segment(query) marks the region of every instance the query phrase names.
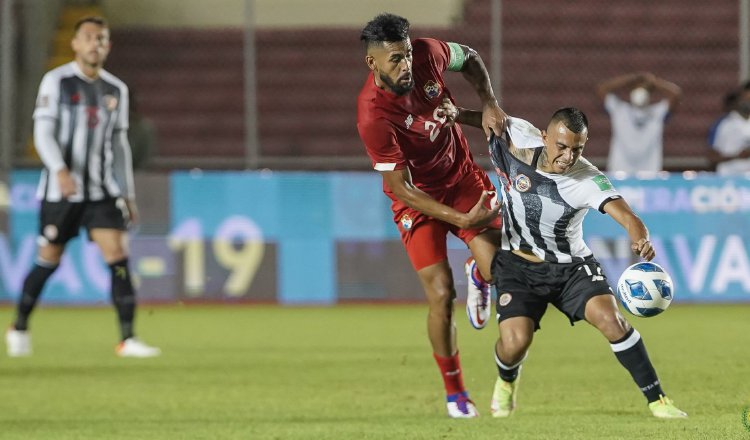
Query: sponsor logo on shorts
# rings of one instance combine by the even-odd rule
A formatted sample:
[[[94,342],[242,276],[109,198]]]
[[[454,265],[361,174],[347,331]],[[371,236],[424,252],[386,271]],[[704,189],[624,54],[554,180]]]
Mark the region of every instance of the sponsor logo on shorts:
[[[411,218],[408,214],[404,214],[400,219],[400,223],[401,223],[403,229],[407,231],[411,229],[413,224],[413,220]]]
[[[523,174],[519,174],[515,179],[515,187],[517,191],[521,192],[525,192],[529,190],[531,186],[531,182],[529,178]]]
[[[509,293],[504,293],[499,297],[498,302],[498,304],[502,307],[508,305],[511,301],[513,296]]]
[[[46,225],[43,230],[43,234],[46,239],[51,241],[56,239],[58,236],[58,228],[54,225]]]
[[[428,97],[432,98],[433,99],[439,96],[441,92],[441,88],[439,84],[432,80],[429,80],[424,86],[424,90]]]

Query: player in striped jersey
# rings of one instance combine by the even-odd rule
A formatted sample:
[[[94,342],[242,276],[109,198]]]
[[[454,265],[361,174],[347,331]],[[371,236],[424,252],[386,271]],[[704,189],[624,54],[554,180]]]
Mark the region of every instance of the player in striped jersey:
[[[545,131],[540,131],[524,120],[509,117],[504,138],[494,137],[490,143],[490,153],[502,188],[504,221],[502,245],[493,261],[493,281],[497,290],[497,308],[500,336],[495,346],[496,362],[499,371],[490,408],[494,417],[507,417],[514,411],[519,372],[535,333],[549,303],[568,316],[570,322],[585,320],[598,329],[609,342],[618,360],[628,371],[643,393],[654,416],[664,418],[688,417],[665,396],[641,338],[620,313],[613,294],[599,264],[583,240],[582,221],[589,208],[611,215],[627,232],[633,252],[642,259],[651,260],[655,255],[646,227],[604,175],[581,155],[588,137],[588,120],[578,108],[563,108],[554,113]]]
[[[58,266],[68,241],[77,236],[81,227],[87,228],[89,238],[97,244],[112,273],[111,296],[118,315],[122,341],[117,345],[116,355],[128,357],[150,357],[159,355],[161,351],[135,338],[133,327],[136,303],[128,265],[127,225],[137,217],[129,143],[127,139],[128,119],[128,88],[122,81],[102,68],[111,47],[107,22],[102,17],[86,17],[77,22],[71,44],[76,57],[73,61],[48,72],[41,81],[34,116],[34,142],[45,167],[42,173],[37,195],[41,199],[39,247],[36,262],[24,282],[17,309],[16,320],[6,333],[7,353],[11,356],[29,356],[32,351],[28,320],[47,281]]]

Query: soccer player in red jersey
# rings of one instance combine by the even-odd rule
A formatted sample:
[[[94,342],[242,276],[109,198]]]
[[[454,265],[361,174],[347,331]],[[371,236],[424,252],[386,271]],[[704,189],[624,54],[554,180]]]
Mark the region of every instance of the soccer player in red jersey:
[[[446,70],[458,72],[474,87],[482,102],[482,113],[465,112],[463,118],[481,118],[481,124],[488,138],[492,132],[501,134],[506,115],[500,108],[492,90],[487,71],[479,55],[468,46],[431,39],[409,40],[409,23],[405,18],[390,14],[380,14],[367,24],[360,35],[367,51],[365,61],[371,71],[358,97],[358,130],[375,169],[382,174],[384,193],[393,201],[392,208],[406,251],[425,291],[429,306],[428,334],[446,389],[448,414],[452,417],[475,417],[479,414],[464,388],[453,319],[455,292],[452,273],[447,260],[447,233],[451,232],[467,244],[474,258],[467,265],[471,291],[480,293],[472,304],[471,294],[466,307],[473,325],[481,329],[489,318],[489,297],[490,265],[499,241],[499,206],[491,202],[494,188],[485,172],[474,162],[466,139],[458,122],[465,122],[444,82],[443,74]]]

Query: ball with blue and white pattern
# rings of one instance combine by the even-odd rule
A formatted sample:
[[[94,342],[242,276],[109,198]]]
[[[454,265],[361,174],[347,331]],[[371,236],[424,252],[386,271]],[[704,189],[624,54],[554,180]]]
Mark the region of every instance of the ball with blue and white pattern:
[[[674,293],[672,280],[669,274],[658,264],[651,262],[639,262],[628,267],[621,276],[617,285],[617,291],[620,301],[624,308],[634,315],[640,317],[650,317],[658,315],[667,309],[672,301]]]

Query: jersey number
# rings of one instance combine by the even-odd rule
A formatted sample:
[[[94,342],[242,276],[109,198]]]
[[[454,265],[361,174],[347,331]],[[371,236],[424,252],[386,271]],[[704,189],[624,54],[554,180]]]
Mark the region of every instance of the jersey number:
[[[438,115],[438,111],[441,107],[436,107],[433,112],[433,118],[436,121],[425,121],[425,130],[430,133],[429,137],[431,142],[434,142],[438,135],[440,131],[441,126],[445,123],[447,119],[445,116],[439,117]]]
[[[597,273],[598,274],[594,275],[591,269],[588,265],[582,265],[576,270],[580,270],[583,269],[586,271],[587,275],[592,277],[592,282],[600,281],[604,281],[604,278],[601,273],[601,267],[599,266],[596,267]]]

